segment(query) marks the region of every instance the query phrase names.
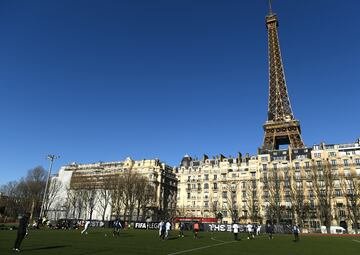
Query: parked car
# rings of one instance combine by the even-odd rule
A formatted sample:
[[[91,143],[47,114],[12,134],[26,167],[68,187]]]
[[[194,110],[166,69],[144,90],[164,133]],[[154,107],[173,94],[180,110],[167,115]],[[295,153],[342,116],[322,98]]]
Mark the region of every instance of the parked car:
[[[346,229],[342,227],[338,226],[331,226],[330,229],[330,233],[333,234],[342,234],[346,233]],[[327,232],[326,226],[321,226],[321,233],[326,234]]]

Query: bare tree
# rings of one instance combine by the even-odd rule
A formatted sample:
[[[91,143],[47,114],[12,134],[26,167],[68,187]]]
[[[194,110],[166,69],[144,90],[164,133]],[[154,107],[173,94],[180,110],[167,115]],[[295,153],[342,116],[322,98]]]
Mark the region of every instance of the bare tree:
[[[108,188],[103,187],[105,188],[103,189],[99,189],[98,192],[97,203],[98,201],[101,212],[102,217],[102,221],[105,221],[105,218],[106,212],[110,204],[111,200],[112,191]],[[110,186],[106,185],[104,186],[108,186],[108,187]]]
[[[259,209],[258,188],[256,179],[250,179],[245,182],[246,188],[246,194],[245,192],[246,197],[247,198],[242,201],[245,201],[245,206],[247,214],[247,217],[253,222],[259,221],[260,215]]]
[[[224,209],[228,212],[233,222],[237,222],[239,217],[238,209],[239,209],[238,205],[237,196],[237,187],[238,187],[237,183],[233,182],[233,183],[229,184],[231,183],[225,184],[227,185],[225,191],[223,189],[223,196],[222,194],[223,200],[223,205]]]
[[[125,185],[124,184],[124,180],[123,176],[119,175],[117,175],[112,179],[111,184],[111,206],[114,213],[115,211],[116,217],[119,217],[120,216],[123,209],[123,202],[122,204],[124,193],[124,189]]]
[[[301,175],[297,176],[296,175],[293,170],[289,180],[289,185],[291,204],[291,209],[293,222],[294,222],[300,225],[300,227],[303,227],[304,225],[305,220],[308,219],[310,211],[310,204],[308,200],[306,198],[304,194],[304,190]]]
[[[4,205],[4,213],[5,217],[9,217],[13,219],[17,218],[18,214],[22,211],[24,212],[26,210],[23,210],[23,205],[20,199],[18,191],[18,184],[20,184],[16,181],[11,181],[6,184],[1,186],[0,190],[3,195],[7,197],[5,201],[3,201]]]
[[[282,187],[283,179],[281,175],[276,168],[270,168],[268,174],[266,178],[266,184],[264,181],[264,190],[267,191],[268,197],[267,201],[268,199],[266,210],[267,217],[272,223],[276,222],[278,225],[280,222],[284,207],[281,205],[282,195],[281,197],[282,191]]]
[[[47,215],[47,213],[54,203],[55,202],[60,190],[62,189],[62,182],[55,178],[52,178],[50,184],[48,187],[48,191],[46,193],[46,197],[44,207],[44,214]]]
[[[88,186],[87,188],[82,190],[83,200],[87,215],[86,217],[91,220],[92,220],[93,214],[96,206],[98,190],[94,187],[92,186]]]
[[[328,233],[330,233],[330,229],[332,217],[332,208],[334,187],[334,183],[333,174],[329,163],[326,159],[324,162],[318,160],[316,164],[317,165],[313,164],[313,172],[312,176],[313,178],[313,184],[314,190],[318,204],[318,208],[319,212],[320,222],[324,222]]]
[[[343,195],[345,197],[347,212],[348,210],[348,216],[350,219],[355,229],[355,233],[357,234],[360,227],[358,224],[359,224],[360,218],[360,181],[359,176],[354,173],[349,173],[351,174],[342,176],[341,186]]]
[[[150,184],[147,178],[143,177],[139,177],[136,184],[136,191],[135,195],[137,200],[137,220],[139,220],[140,213],[141,211],[142,219],[143,221],[147,212],[147,211],[151,209],[152,203],[154,201],[155,197],[155,191],[154,187]]]
[[[134,219],[133,218],[133,213],[136,206],[136,200],[137,200],[136,196],[137,182],[138,182],[140,177],[138,173],[135,173],[130,171],[123,176],[124,180],[124,195],[122,200],[124,207],[125,219],[130,220]]]

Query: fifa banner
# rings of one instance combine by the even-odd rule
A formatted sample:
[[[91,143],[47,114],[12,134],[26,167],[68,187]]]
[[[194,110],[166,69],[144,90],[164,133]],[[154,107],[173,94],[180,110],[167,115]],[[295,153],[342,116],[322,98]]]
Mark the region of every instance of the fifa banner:
[[[156,229],[157,231],[159,228],[159,222],[148,222],[150,223],[144,222],[135,222],[133,223],[134,229],[148,229],[152,230]]]

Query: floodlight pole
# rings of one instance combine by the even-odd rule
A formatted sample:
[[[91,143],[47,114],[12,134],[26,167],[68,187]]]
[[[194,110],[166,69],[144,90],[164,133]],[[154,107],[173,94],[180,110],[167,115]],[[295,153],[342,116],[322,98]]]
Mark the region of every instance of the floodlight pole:
[[[50,165],[48,170],[48,174],[46,182],[45,190],[44,192],[43,199],[41,207],[40,216],[39,215],[40,219],[43,215],[44,217],[45,204],[47,192],[50,179],[53,162],[57,159],[61,157],[54,155],[48,155],[47,158],[48,159],[50,160]]]

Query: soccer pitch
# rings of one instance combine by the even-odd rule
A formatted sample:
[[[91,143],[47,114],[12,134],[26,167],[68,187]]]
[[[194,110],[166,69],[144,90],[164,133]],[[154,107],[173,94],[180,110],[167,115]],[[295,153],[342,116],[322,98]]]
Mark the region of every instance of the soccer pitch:
[[[159,239],[157,231],[149,230],[122,230],[119,237],[112,237],[112,229],[89,229],[88,235],[81,235],[79,230],[31,230],[29,236],[25,238],[21,247],[21,254],[63,254],[67,255],[80,254],[154,254],[158,255],[163,254],[173,255],[182,254],[219,254],[286,255],[299,255],[312,254],[323,255],[340,254],[344,255],[353,254],[359,254],[360,248],[360,236],[312,236],[300,235],[300,241],[295,243],[292,235],[275,235],[273,240],[269,240],[266,235],[261,235],[252,240],[248,240],[244,234],[241,235],[241,241],[234,241],[232,233],[208,232],[199,232],[199,239],[194,239],[191,232],[186,232],[184,238],[178,238],[178,232],[172,231],[169,240],[163,241]],[[16,231],[0,231],[0,254],[13,254],[12,249],[16,236]]]

